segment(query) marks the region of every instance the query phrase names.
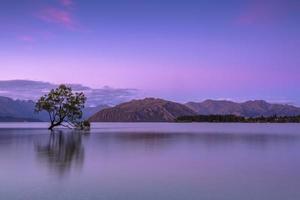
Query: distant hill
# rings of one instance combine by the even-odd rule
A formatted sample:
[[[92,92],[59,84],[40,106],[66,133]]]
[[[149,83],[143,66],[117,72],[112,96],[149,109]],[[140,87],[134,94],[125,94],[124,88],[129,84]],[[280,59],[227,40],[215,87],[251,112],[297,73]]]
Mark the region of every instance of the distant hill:
[[[230,101],[223,101],[207,100],[202,102],[196,103],[198,102],[191,102],[184,104],[188,107],[196,112],[201,115],[234,115],[248,117],[256,117],[263,116],[267,117],[275,115],[280,116],[291,116],[300,115],[300,108],[294,106],[281,104],[272,104],[262,100],[248,101],[241,103],[237,103]]]
[[[21,121],[27,121],[25,120],[32,121],[44,121],[48,120],[48,116],[44,113],[36,114],[34,111],[35,102],[31,101],[13,100],[13,99],[6,97],[0,97],[0,121],[8,121],[6,120],[13,121]]]
[[[267,117],[275,115],[280,116],[293,116],[300,115],[300,108],[289,105],[266,103],[268,102],[260,100],[252,101],[248,101],[243,103],[239,103],[228,101],[223,101],[207,100],[199,103],[191,102],[183,105],[178,103],[154,98],[147,98],[140,100],[133,100],[129,102],[120,104],[114,107],[110,107],[106,105],[99,105],[95,107],[86,107],[83,111],[83,118],[95,122],[170,122],[181,116],[202,115],[233,115],[247,117],[258,117],[263,116]],[[38,114],[34,113],[35,101],[16,100],[6,97],[0,97],[0,121],[50,121],[46,112]]]
[[[92,122],[169,122],[174,121],[177,117],[185,115],[194,115],[198,114],[186,106],[181,104],[161,99],[151,98],[146,98],[141,100],[133,100],[129,102],[121,104],[111,108],[105,109],[99,112],[92,116],[89,120]]]
[[[1,97],[0,95],[0,122],[16,122],[29,121],[27,122],[36,121],[49,121],[49,117],[47,113],[46,112],[42,112],[38,114],[34,112],[35,102],[30,100],[29,101],[23,100],[14,100],[10,98],[6,97]],[[106,105],[98,105],[100,106],[92,107],[88,107],[84,108],[83,113],[83,118],[87,119],[94,114],[99,111],[105,108],[106,108],[110,107]]]
[[[83,113],[83,118],[86,119],[87,119],[95,114],[100,111],[104,109],[110,108],[110,106],[106,105],[99,105],[95,107],[88,107],[84,108]]]
[[[26,118],[9,117],[8,117],[0,117],[0,122],[42,122],[42,121],[38,119]]]
[[[116,105],[130,100],[137,96],[139,92],[138,90],[129,88],[112,88],[108,86],[105,86],[101,88],[93,88],[79,84],[72,84],[64,83],[69,86],[76,92],[82,92],[86,95],[87,99],[86,105],[89,107],[93,107],[105,104],[108,105]],[[35,101],[40,97],[45,94],[49,92],[50,90],[58,87],[58,85],[56,84],[46,82],[27,80],[0,80],[0,88],[1,96],[8,97],[14,99],[30,100]]]

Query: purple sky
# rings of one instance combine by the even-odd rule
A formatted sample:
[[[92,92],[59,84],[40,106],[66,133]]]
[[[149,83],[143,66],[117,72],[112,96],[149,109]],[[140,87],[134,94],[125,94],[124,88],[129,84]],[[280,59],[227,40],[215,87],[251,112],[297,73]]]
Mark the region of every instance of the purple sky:
[[[147,96],[155,96],[180,101],[211,99],[229,99],[240,101],[251,99],[263,99],[275,102],[287,102],[300,105],[300,0],[275,0],[225,1],[153,0],[149,1],[135,0],[106,1],[94,0],[2,0],[0,8],[0,52],[1,80],[24,79],[47,81],[57,83],[79,83],[94,87],[101,87],[105,85],[122,88],[138,88]]]

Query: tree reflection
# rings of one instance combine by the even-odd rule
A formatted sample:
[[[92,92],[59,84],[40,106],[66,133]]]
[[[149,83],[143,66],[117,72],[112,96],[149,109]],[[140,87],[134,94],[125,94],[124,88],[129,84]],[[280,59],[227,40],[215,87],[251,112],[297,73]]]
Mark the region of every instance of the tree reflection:
[[[48,167],[61,175],[70,170],[73,167],[71,166],[78,167],[82,166],[84,159],[84,148],[82,144],[82,137],[80,132],[70,132],[66,133],[62,131],[56,131],[52,132],[47,143],[45,144],[39,144],[35,147],[38,154],[38,158],[39,158],[41,162],[45,163]]]

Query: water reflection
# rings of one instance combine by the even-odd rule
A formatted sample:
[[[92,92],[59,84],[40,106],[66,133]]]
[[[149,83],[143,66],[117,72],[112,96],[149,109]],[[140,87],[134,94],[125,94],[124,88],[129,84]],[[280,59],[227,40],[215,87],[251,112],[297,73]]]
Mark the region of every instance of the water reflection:
[[[300,156],[300,124],[295,128],[285,131],[290,126],[264,125],[254,125],[262,128],[251,132],[251,125],[231,125],[231,129],[222,128],[218,125],[206,125],[216,127],[209,130],[202,123],[192,131],[188,130],[178,132],[172,131],[182,124],[167,125],[172,127],[170,131],[150,130],[143,124],[136,123],[136,130],[112,130],[92,129],[91,134],[87,136],[81,133],[64,131],[50,134],[47,129],[0,129],[0,199],[8,199],[12,200],[29,199],[33,200],[48,199],[62,200],[67,199],[77,200],[86,199],[141,199],[145,200],[156,199],[187,199],[191,200],[206,199],[270,199],[274,200],[289,199],[300,199],[299,187],[300,183]]]
[[[130,133],[108,133],[98,134],[95,136],[102,145],[111,143],[115,143],[133,146],[135,145],[152,146],[156,148],[159,148],[163,146],[168,145],[183,143],[188,144],[197,144],[214,145],[212,146],[221,145],[230,145],[234,143],[241,144],[245,144],[257,146],[275,145],[282,144],[288,144],[300,141],[300,135],[278,134],[243,134],[221,133],[198,133],[200,134],[192,133],[152,133],[148,132],[146,133],[132,132]]]
[[[84,148],[82,142],[82,133],[78,132],[71,132],[55,131],[50,134],[47,144],[36,144],[36,151],[38,155],[39,160],[47,165],[51,170],[55,170],[59,175],[61,175],[69,171],[73,167],[79,168],[83,165],[84,159]]]

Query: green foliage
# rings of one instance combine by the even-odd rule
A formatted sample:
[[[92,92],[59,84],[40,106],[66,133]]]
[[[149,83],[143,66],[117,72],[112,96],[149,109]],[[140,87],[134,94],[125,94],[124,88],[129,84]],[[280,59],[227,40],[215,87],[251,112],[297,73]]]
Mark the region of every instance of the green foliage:
[[[82,92],[78,93],[73,93],[71,88],[65,85],[61,85],[57,88],[52,90],[47,94],[41,97],[38,101],[35,106],[35,111],[37,112],[46,111],[49,115],[50,122],[51,124],[49,128],[51,130],[57,126],[63,126],[71,128],[76,128],[80,127],[83,129],[87,129],[82,125],[87,124],[80,121],[82,117],[82,110],[84,106],[86,99],[85,95]]]
[[[76,129],[83,130],[90,130],[90,122],[86,120],[82,121],[76,124]]]

